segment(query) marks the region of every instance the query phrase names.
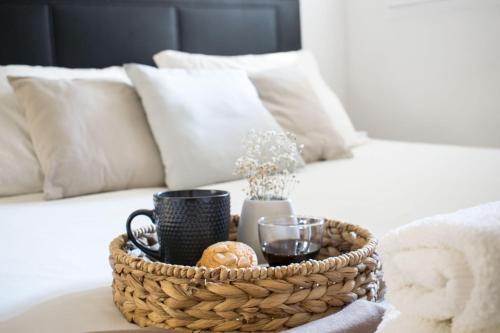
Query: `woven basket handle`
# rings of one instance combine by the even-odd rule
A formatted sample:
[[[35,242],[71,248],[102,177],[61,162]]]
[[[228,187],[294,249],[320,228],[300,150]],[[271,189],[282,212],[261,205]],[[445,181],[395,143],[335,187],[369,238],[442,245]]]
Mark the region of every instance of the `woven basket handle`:
[[[128,238],[134,244],[146,254],[154,259],[161,261],[160,252],[145,246],[138,241],[135,237],[131,229],[131,224],[134,218],[140,215],[144,215],[150,218],[150,219],[154,225],[155,222],[153,210],[140,209],[135,211],[131,213],[127,220],[126,227]]]

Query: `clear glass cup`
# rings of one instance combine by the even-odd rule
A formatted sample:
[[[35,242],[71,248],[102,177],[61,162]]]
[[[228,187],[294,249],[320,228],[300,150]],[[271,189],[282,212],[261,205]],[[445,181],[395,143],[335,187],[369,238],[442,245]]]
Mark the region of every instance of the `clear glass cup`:
[[[291,215],[293,216],[263,217],[258,220],[258,230],[261,249],[263,254],[270,266],[274,266],[287,265],[291,263],[296,263],[315,258],[320,251],[324,226],[324,219],[316,217]]]

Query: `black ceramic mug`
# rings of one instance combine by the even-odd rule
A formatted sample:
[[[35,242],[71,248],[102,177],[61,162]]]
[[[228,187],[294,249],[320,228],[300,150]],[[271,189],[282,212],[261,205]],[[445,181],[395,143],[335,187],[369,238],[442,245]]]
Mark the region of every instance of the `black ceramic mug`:
[[[201,256],[204,249],[214,243],[228,240],[230,213],[230,195],[228,191],[210,190],[183,190],[161,192],[153,194],[154,210],[141,209],[134,212],[129,216],[126,226],[128,237],[132,242],[148,256],[161,262],[184,265],[195,265]],[[156,226],[159,245],[159,250],[154,250],[142,244],[135,239],[131,229],[131,224],[134,218],[139,215],[146,215]]]

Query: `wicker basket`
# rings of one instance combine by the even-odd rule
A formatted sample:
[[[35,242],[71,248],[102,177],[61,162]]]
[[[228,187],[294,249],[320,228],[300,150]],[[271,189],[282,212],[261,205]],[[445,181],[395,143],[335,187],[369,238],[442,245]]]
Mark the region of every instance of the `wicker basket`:
[[[115,304],[127,319],[143,327],[173,328],[180,331],[214,331],[218,332],[237,331],[277,331],[297,326],[335,312],[360,297],[375,302],[381,295],[381,263],[375,251],[377,240],[367,231],[357,226],[331,220],[327,220],[320,257],[325,259],[312,260],[280,267],[258,267],[243,269],[228,269],[224,267],[211,269],[152,262],[127,254],[127,236],[123,235],[113,240],[110,245],[110,261],[113,271],[113,296]],[[154,226],[135,230],[136,235],[151,243]],[[235,241],[238,215],[231,218],[230,239]]]

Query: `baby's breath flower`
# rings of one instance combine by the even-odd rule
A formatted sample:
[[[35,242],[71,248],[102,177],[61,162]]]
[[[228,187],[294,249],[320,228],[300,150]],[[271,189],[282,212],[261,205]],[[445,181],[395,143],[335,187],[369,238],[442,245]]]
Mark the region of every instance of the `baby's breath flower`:
[[[304,145],[297,145],[295,136],[292,133],[271,131],[259,132],[251,130],[244,141],[243,146],[245,151],[245,155],[239,158],[235,163],[236,167],[235,173],[247,179],[249,186],[247,191],[247,195],[250,199],[259,200],[278,200],[287,199],[294,186],[298,181],[295,175],[295,171],[300,162],[300,154]]]

